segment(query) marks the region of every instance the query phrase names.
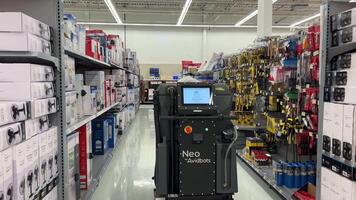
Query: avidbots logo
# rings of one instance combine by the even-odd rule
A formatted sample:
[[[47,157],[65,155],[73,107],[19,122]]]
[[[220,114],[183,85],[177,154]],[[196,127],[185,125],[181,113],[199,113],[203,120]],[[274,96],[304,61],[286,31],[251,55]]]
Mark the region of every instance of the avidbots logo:
[[[191,152],[187,150],[188,151],[182,151],[182,158],[184,158],[184,159],[187,163],[192,164],[197,163],[195,164],[211,163],[211,159],[204,159],[200,158],[201,154],[200,152]]]

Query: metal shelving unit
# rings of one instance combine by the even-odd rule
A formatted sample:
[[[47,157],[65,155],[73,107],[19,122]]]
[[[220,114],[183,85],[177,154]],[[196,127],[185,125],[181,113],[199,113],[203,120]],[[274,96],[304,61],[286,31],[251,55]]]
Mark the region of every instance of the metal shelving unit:
[[[242,152],[243,151],[239,150],[237,152],[237,157],[243,162],[251,169],[266,183],[282,198],[288,200],[292,198],[293,193],[297,191],[298,189],[283,187],[285,186],[277,186],[275,180],[272,166],[262,166],[260,167],[256,166],[251,162],[243,157]]]
[[[85,117],[81,119],[76,123],[67,127],[66,132],[68,134],[69,134],[78,129],[82,126],[93,120],[98,117],[102,115],[111,109],[120,104],[120,102],[118,102],[114,104],[94,114],[89,116],[85,116]]]
[[[59,171],[58,182],[56,178],[54,182],[58,183],[58,199],[68,199],[66,192],[68,185],[68,175],[66,171],[67,164],[65,161],[67,158],[66,134],[63,134],[66,128],[65,123],[65,102],[64,79],[64,70],[62,70],[63,61],[62,56],[64,53],[62,45],[62,34],[63,4],[63,0],[30,0],[32,1],[24,0],[16,0],[16,2],[9,0],[1,0],[0,12],[22,12],[52,27],[53,42],[52,50],[54,55],[50,56],[44,53],[26,52],[8,52],[0,51],[0,62],[13,63],[11,62],[22,63],[27,63],[47,65],[55,67],[55,78],[56,94],[58,107],[58,111],[50,116],[52,124],[58,126],[58,144],[59,142],[58,150],[59,154],[58,165]],[[47,194],[48,190],[54,187],[50,184],[46,189],[42,191],[41,196]],[[39,12],[39,7],[42,10]]]
[[[94,68],[109,69],[113,69],[116,67],[114,67],[108,63],[106,63],[102,61],[98,60],[86,55],[82,55],[81,53],[66,49],[65,50],[65,54],[66,54],[71,57],[75,58],[77,64],[85,66],[90,66]]]
[[[133,74],[137,76],[139,76],[139,74],[125,68],[121,67],[116,64],[111,62],[109,63],[104,62],[93,58],[89,56],[81,54],[82,53],[77,52],[67,49],[65,49],[65,54],[71,57],[75,58],[76,62],[79,66],[89,66],[96,69],[120,69],[125,71],[128,73]]]
[[[55,57],[47,55],[47,54],[35,52],[8,52],[0,51],[0,62],[3,63],[28,63],[46,65],[52,66],[58,69],[59,67],[59,59]]]
[[[326,76],[326,72],[329,68],[330,62],[332,58],[338,55],[349,52],[356,49],[356,43],[352,43],[336,47],[331,47],[332,36],[330,33],[330,18],[331,16],[346,10],[356,7],[355,3],[343,2],[332,1],[328,0],[324,0],[321,9],[321,35],[320,58],[320,87],[321,89],[319,95],[319,120],[318,137],[319,139],[317,149],[317,181],[316,196],[318,200],[322,199],[321,198],[321,176],[322,160],[322,156],[326,156],[333,159],[337,160],[351,167],[355,167],[355,164],[346,162],[341,158],[336,157],[328,153],[323,151],[322,145],[323,131],[322,133],[323,127],[324,101],[324,91]]]
[[[120,134],[118,138],[116,146],[112,149],[108,149],[105,155],[96,155],[92,160],[93,167],[92,168],[92,172],[93,178],[88,190],[83,190],[77,191],[77,196],[80,192],[80,199],[91,199],[96,190],[100,183],[100,182],[114,155],[114,152],[118,149],[120,145],[122,132],[126,132],[126,127],[124,131],[119,130]],[[104,69],[109,70],[113,70],[118,69],[123,70],[127,73],[130,73],[139,76],[135,73],[114,63],[109,63],[103,62],[88,56],[65,48],[64,53],[65,54],[75,59],[76,68],[80,68],[80,70],[87,69],[91,69],[102,70]],[[71,135],[79,128],[104,114],[110,110],[115,109],[116,112],[121,112],[131,104],[126,104],[118,108],[120,101],[110,106],[101,110],[94,114],[89,116],[85,116],[74,124],[68,126],[64,129],[66,137]],[[128,85],[119,87],[129,87]],[[129,128],[130,124],[125,125]],[[67,187],[66,189],[67,193],[69,191]],[[67,184],[68,182],[62,184]]]

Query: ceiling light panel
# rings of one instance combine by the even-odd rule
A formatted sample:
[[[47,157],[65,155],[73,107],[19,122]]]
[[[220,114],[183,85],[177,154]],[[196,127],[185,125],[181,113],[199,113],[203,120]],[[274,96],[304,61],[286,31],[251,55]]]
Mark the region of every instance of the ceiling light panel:
[[[290,25],[290,27],[294,27],[302,24],[317,18],[320,17],[320,13],[314,15],[299,21],[294,23]]]
[[[182,24],[187,13],[189,9],[192,2],[192,0],[186,0],[185,4],[184,5],[183,9],[176,25],[182,25]]]
[[[110,11],[115,20],[118,24],[123,24],[122,21],[115,8],[111,1],[112,0],[104,0],[105,2],[105,3]]]
[[[245,17],[241,20],[236,23],[235,26],[240,26],[249,20],[254,17],[258,14],[258,10],[255,10],[247,16]],[[273,4],[279,0],[272,0],[272,4]]]

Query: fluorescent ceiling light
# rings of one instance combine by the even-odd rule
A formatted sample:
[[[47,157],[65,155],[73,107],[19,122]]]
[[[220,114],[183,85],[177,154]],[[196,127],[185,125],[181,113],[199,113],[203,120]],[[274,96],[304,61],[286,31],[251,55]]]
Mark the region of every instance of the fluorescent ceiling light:
[[[290,25],[290,27],[294,27],[298,25],[302,24],[315,18],[320,17],[320,13],[314,15],[310,17],[309,17],[297,22]]]
[[[112,23],[92,22],[78,22],[78,24],[85,25],[96,25],[101,26],[99,25],[107,26],[105,25],[112,26],[134,26],[153,27],[177,27],[177,25],[173,24],[150,24],[130,23],[126,23],[122,24]],[[255,25],[238,26],[230,25],[181,25],[178,27],[205,28],[257,28],[257,26]],[[272,26],[272,28],[289,29],[292,27],[289,26]],[[297,26],[295,27],[292,28],[306,28],[307,27]]]
[[[118,24],[123,24],[114,6],[111,1],[112,0],[104,0],[111,13],[115,20]]]
[[[258,10],[256,10],[254,11],[244,18],[235,24],[235,26],[240,26],[246,22],[250,19],[257,15],[258,14]]]
[[[187,13],[192,2],[192,0],[186,0],[186,1],[180,16],[176,25],[178,26],[182,25],[182,24]]]
[[[254,11],[244,18],[236,23],[235,26],[240,26],[252,18],[258,14],[258,10],[256,10]],[[279,0],[272,0],[272,4],[273,4]]]

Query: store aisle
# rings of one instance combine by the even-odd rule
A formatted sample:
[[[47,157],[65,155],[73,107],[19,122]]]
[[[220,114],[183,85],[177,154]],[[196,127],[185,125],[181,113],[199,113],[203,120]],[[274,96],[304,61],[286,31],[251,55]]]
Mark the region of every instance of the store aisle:
[[[154,170],[155,152],[155,137],[152,106],[142,105],[138,113],[136,118],[131,125],[129,131],[123,136],[118,148],[114,153],[114,157],[103,177],[102,180],[93,197],[94,200],[150,200],[154,199],[153,194],[154,184],[152,178]],[[256,181],[261,181],[253,177],[249,170],[242,166],[238,162],[238,175],[239,193],[235,195],[235,199],[248,200],[264,199],[265,200],[274,199],[278,198],[273,194],[268,194],[264,188]]]

